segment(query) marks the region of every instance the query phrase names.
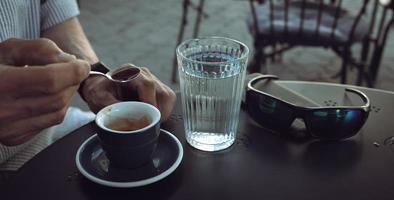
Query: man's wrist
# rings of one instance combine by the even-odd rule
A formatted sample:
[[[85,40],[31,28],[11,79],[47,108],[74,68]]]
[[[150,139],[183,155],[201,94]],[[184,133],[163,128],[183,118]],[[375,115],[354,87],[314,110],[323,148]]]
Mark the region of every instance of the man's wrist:
[[[111,70],[105,65],[105,64],[101,62],[97,62],[97,63],[91,65],[91,71],[95,71],[100,72],[105,74]],[[86,82],[89,78],[93,78],[90,76],[83,81],[82,81],[79,87],[78,91],[82,99],[86,102],[86,99],[84,94],[83,93],[83,89],[86,84]]]

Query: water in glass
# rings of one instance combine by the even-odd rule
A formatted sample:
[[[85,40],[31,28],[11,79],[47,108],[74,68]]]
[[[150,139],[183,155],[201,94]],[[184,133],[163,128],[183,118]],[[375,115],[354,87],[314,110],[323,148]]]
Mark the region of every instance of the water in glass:
[[[217,46],[211,47],[204,48],[199,48],[189,51],[189,54],[185,53],[183,57],[178,56],[179,66],[180,85],[182,97],[183,111],[185,129],[187,142],[194,147],[201,150],[210,151],[215,151],[225,149],[233,144],[236,136],[239,116],[241,97],[243,90],[243,82],[245,75],[245,71],[246,59],[239,59],[240,55],[242,51],[225,47],[225,51],[218,51],[218,49],[224,49]]]

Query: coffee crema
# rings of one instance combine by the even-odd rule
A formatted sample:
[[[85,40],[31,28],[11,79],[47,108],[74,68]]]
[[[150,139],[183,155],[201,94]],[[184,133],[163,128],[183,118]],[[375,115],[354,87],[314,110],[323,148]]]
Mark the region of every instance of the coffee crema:
[[[118,118],[114,120],[113,120],[106,124],[106,127],[113,130],[120,131],[132,131],[136,130],[141,129],[149,125],[151,122],[148,116],[143,116],[139,118]]]
[[[125,81],[129,79],[131,79],[137,76],[140,72],[141,71],[137,68],[125,68],[127,69],[122,69],[113,73],[111,77],[116,80]]]

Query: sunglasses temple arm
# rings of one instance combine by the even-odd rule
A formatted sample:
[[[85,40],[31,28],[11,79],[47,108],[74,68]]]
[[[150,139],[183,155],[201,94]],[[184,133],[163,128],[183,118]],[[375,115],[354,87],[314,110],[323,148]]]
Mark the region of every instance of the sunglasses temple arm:
[[[260,75],[252,79],[248,82],[247,89],[249,88],[253,88],[253,84],[258,81],[264,79],[272,79],[276,80],[279,79],[277,76],[273,75]]]
[[[351,88],[345,88],[345,91],[354,93],[360,96],[364,102],[365,103],[363,107],[368,108],[369,110],[370,106],[370,101],[368,97],[364,93],[359,90]]]

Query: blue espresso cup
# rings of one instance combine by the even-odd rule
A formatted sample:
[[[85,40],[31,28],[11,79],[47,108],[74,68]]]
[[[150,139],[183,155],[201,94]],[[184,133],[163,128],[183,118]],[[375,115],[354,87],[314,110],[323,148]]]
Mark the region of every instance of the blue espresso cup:
[[[119,168],[136,168],[150,161],[153,153],[156,148],[158,139],[160,132],[160,119],[161,115],[159,110],[155,107],[147,103],[132,101],[128,101],[126,102],[121,102],[110,105],[104,108],[97,113],[95,121],[98,127],[98,136],[103,149],[112,166]]]

